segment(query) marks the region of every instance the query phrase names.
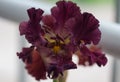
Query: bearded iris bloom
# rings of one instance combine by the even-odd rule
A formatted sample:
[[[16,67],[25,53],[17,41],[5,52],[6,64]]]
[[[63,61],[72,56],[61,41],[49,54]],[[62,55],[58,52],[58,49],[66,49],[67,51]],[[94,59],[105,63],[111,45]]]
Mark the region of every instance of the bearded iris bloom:
[[[27,40],[32,46],[29,48],[23,48],[22,52],[18,53],[17,54],[19,58],[23,60],[23,61],[26,65],[26,69],[27,69],[29,74],[36,78],[36,80],[45,79],[48,77],[53,79],[56,78],[61,75],[63,76],[63,72],[70,69],[75,69],[77,68],[76,64],[72,61],[72,58],[73,54],[77,54],[77,55],[79,59],[79,65],[85,65],[85,62],[88,62],[89,65],[97,64],[99,66],[103,65],[103,66],[107,63],[107,59],[104,54],[100,51],[91,50],[89,46],[93,45],[97,45],[99,42],[101,37],[101,33],[98,27],[99,27],[99,21],[90,13],[86,13],[88,12],[81,13],[81,11],[79,7],[74,3],[70,1],[66,1],[62,0],[64,1],[58,1],[55,6],[51,9],[51,14],[45,15],[43,15],[44,11],[40,9],[31,8],[27,10],[29,16],[29,20],[24,22],[20,23],[19,29],[20,31],[20,35],[24,35]]]

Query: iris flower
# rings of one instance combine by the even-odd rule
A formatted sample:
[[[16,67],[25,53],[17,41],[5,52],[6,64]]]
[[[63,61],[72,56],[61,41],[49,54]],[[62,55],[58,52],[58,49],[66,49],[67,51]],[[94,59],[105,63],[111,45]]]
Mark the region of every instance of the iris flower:
[[[48,77],[53,79],[58,77],[59,76],[63,76],[63,72],[70,69],[76,69],[77,65],[72,61],[72,58],[73,54],[77,54],[77,55],[79,59],[79,65],[85,65],[86,61],[89,65],[92,65],[96,63],[99,66],[104,66],[107,62],[107,58],[106,58],[104,53],[101,51],[92,50],[90,47],[92,45],[97,45],[99,42],[101,38],[101,33],[99,29],[99,21],[90,13],[86,13],[88,12],[81,13],[81,11],[77,4],[70,1],[68,1],[62,0],[57,2],[55,6],[51,9],[51,14],[44,15],[44,10],[40,9],[31,8],[27,10],[29,18],[29,20],[27,21],[22,22],[19,27],[20,35],[24,35],[27,40],[32,46],[27,48],[23,48],[22,52],[16,54],[18,55],[18,56],[25,64],[29,74],[36,78],[36,80],[46,79],[48,75]]]

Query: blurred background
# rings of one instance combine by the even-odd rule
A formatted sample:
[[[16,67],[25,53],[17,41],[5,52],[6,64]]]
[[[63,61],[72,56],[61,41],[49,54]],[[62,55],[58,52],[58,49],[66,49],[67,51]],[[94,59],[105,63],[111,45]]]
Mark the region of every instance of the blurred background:
[[[57,0],[0,0],[0,47],[0,82],[36,82],[36,80],[27,74],[26,70],[24,68],[24,64],[18,58],[15,53],[21,51],[22,47],[26,46],[27,45],[26,42],[23,37],[20,37],[18,28],[21,21],[28,20],[28,17],[26,11],[28,8],[33,7],[39,8],[39,7],[45,10],[45,13],[50,13],[50,8],[54,5]],[[118,77],[120,76],[119,67],[120,69],[119,61],[119,57],[118,59],[115,57],[111,55],[108,55],[111,53],[105,53],[107,54],[108,62],[106,66],[104,67],[99,68],[99,67],[95,65],[91,67],[88,67],[78,66],[78,69],[69,71],[69,75],[67,81],[68,82],[120,82],[120,80]],[[111,22],[115,23],[119,22],[119,10],[118,12],[119,6],[119,0],[71,0],[77,3],[80,7],[83,13],[84,12],[90,12],[95,15],[95,17],[101,21],[106,22]],[[52,80],[48,79],[49,80],[41,81],[42,82],[52,82]],[[74,56],[74,61],[77,62],[77,58],[75,57]]]

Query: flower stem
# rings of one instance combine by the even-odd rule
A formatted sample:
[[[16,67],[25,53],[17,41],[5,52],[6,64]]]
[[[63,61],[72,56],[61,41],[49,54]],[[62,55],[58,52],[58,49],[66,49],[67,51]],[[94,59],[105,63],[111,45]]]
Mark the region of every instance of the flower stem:
[[[66,82],[67,77],[68,73],[68,71],[64,71],[64,76],[59,76],[58,78],[54,79],[53,78],[53,82]]]
[[[53,79],[53,82],[59,82],[58,77],[57,79]]]

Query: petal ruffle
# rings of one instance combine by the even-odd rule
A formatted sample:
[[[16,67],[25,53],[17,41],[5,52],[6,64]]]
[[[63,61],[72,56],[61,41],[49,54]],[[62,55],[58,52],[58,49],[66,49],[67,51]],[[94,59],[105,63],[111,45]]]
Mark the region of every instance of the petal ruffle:
[[[25,36],[29,43],[32,43],[34,45],[41,45],[39,44],[44,43],[44,39],[42,38],[43,30],[41,29],[41,25],[39,23],[42,17],[43,11],[40,9],[30,8],[32,9],[28,9],[28,14],[30,18],[31,19],[27,22],[23,22],[19,24],[21,25],[19,27],[20,33],[21,35],[25,35]]]
[[[40,9],[31,8],[27,10],[31,23],[39,23],[40,22],[42,18],[42,14],[45,12],[41,9]]]
[[[68,35],[70,32],[72,27],[70,26],[74,25],[71,23],[74,23],[74,18],[80,14],[81,14],[80,11],[79,7],[74,3],[70,1],[66,2],[68,1],[60,1],[55,4],[58,6],[56,6],[51,9],[51,13],[54,18],[55,18],[56,22],[54,25],[54,29],[56,33],[57,34],[63,37],[66,35]]]
[[[74,17],[78,14],[80,14],[80,10],[78,6],[74,3],[70,1],[66,2],[67,1],[60,1],[56,3],[57,6],[52,8],[51,11],[52,15],[54,16],[58,23],[62,24],[62,27],[66,20],[68,20],[70,18]]]
[[[98,30],[99,25],[99,22],[92,14],[88,13],[83,13],[82,19],[81,17],[79,17],[77,18],[75,27],[73,29],[73,35],[74,41],[75,39],[78,44],[80,41],[84,41],[85,44],[91,44],[91,42],[96,45],[97,43],[98,45],[98,41],[99,42],[101,37],[101,33],[99,29]]]
[[[21,59],[22,59],[23,62],[27,61],[25,62],[30,63],[32,62],[32,55],[34,48],[32,45],[30,48],[23,48],[22,51],[23,52],[17,53],[17,56]]]
[[[89,65],[93,65],[95,63],[99,66],[104,65],[102,66],[106,65],[107,61],[107,58],[104,56],[106,55],[101,52],[94,51],[90,51],[88,48],[83,45],[80,49],[80,53],[77,54],[79,58],[79,64],[84,65],[86,64],[86,61]]]

